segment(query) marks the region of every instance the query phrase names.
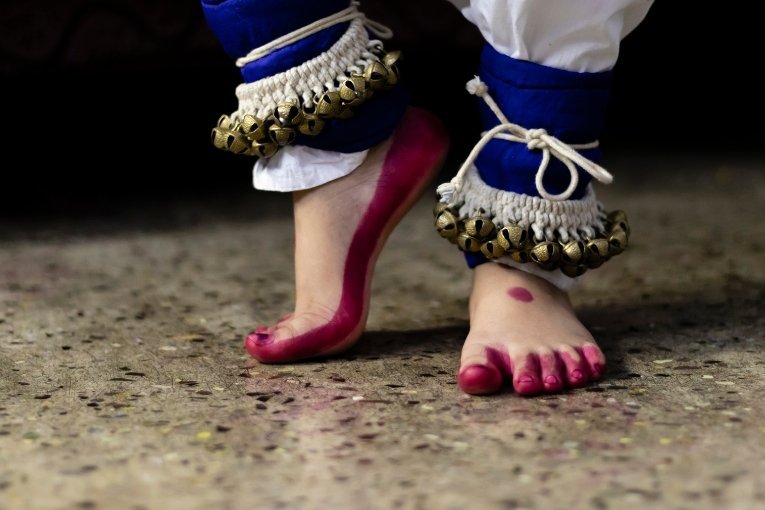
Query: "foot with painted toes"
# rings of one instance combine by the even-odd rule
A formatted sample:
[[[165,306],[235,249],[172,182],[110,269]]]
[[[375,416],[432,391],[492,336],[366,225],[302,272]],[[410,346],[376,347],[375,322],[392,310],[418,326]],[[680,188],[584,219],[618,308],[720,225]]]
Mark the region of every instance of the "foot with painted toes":
[[[447,149],[447,137],[441,123],[433,116],[421,110],[410,109],[390,139],[372,149],[364,162],[347,176],[309,190],[294,193],[296,301],[294,312],[273,326],[258,328],[246,338],[245,345],[251,355],[262,362],[277,363],[333,354],[350,347],[360,337],[366,322],[370,297],[370,285],[375,263],[389,234],[421,194],[439,168]]]
[[[502,389],[506,381],[511,382],[516,393],[523,396],[559,392],[569,388],[577,388],[600,379],[605,370],[605,357],[590,333],[576,317],[567,294],[544,280],[525,272],[494,263],[486,263],[475,268],[470,304],[470,330],[463,348],[458,378],[459,387],[468,394],[494,394]]]

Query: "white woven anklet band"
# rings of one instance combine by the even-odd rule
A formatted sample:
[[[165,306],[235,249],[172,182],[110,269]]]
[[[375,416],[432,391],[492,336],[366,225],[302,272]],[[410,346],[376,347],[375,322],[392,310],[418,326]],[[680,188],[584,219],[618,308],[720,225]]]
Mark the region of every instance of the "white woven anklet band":
[[[498,228],[513,224],[518,225],[525,229],[532,228],[537,241],[557,239],[565,243],[571,240],[580,240],[583,236],[594,237],[597,231],[603,231],[606,215],[600,203],[596,200],[594,191],[589,186],[585,196],[580,200],[552,201],[536,197],[501,190],[490,186],[482,180],[474,165],[465,173],[461,196],[465,199],[458,209],[460,219],[482,216],[490,218]]]
[[[311,108],[318,97],[327,92],[337,91],[341,82],[353,74],[361,74],[371,64],[380,59],[373,51],[382,51],[382,42],[378,40],[370,40],[364,22],[357,17],[351,22],[347,31],[336,43],[325,52],[316,57],[286,71],[255,82],[239,85],[235,91],[239,101],[238,109],[231,117],[235,119],[240,118],[247,114],[251,114],[261,118],[267,117],[279,103],[300,98],[304,106]]]

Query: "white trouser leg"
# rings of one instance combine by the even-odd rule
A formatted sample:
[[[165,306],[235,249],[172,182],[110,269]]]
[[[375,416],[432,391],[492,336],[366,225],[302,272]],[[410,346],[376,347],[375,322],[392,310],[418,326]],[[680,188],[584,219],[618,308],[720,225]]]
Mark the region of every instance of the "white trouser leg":
[[[598,72],[610,70],[617,63],[620,41],[640,23],[648,12],[653,0],[448,0],[462,11],[465,17],[478,27],[487,41],[499,52],[516,59],[529,61],[550,67],[578,72]]]
[[[289,192],[313,188],[345,176],[349,174],[365,161],[368,150],[352,153],[345,153],[323,150],[297,145],[292,145],[283,148],[273,157],[269,159],[260,158],[256,161],[253,172],[253,186],[257,189],[267,191]]]

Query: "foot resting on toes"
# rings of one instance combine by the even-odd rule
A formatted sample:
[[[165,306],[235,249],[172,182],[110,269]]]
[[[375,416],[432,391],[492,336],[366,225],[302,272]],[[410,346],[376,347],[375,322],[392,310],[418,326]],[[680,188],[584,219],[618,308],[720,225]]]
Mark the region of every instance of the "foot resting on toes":
[[[335,353],[347,348],[357,340],[365,326],[368,310],[371,278],[376,260],[389,234],[421,194],[438,169],[447,149],[447,137],[441,123],[433,116],[421,110],[410,109],[391,138],[372,149],[363,164],[347,176],[313,189],[294,193],[296,298],[295,311],[272,326],[258,328],[246,338],[245,345],[250,354],[262,362],[276,363]]]
[[[486,263],[475,268],[473,286],[470,301],[470,330],[463,348],[458,379],[459,386],[463,391],[473,394],[487,394],[499,391],[505,380],[509,380],[519,395],[560,392],[566,388],[575,388],[600,379],[605,369],[605,357],[589,332],[576,317],[567,294],[536,276],[495,263]]]

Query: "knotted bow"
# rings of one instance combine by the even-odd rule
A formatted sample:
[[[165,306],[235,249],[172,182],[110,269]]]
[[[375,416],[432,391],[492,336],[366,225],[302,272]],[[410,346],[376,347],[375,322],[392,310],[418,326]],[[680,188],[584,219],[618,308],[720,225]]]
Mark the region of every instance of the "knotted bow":
[[[535,179],[535,184],[540,196],[548,200],[561,201],[569,199],[578,185],[579,179],[577,167],[581,168],[597,180],[605,184],[610,184],[613,180],[613,176],[603,168],[580,154],[576,149],[588,149],[597,147],[600,143],[596,141],[586,144],[567,144],[549,134],[543,129],[527,129],[519,125],[511,123],[488,92],[488,87],[479,77],[469,81],[466,88],[472,94],[482,98],[500,121],[500,124],[485,132],[471,152],[456,175],[449,183],[441,184],[437,190],[443,201],[454,206],[454,198],[461,191],[465,175],[472,166],[480,153],[491,140],[497,139],[526,144],[528,149],[542,151],[542,158]],[[570,175],[570,182],[565,191],[556,195],[551,194],[545,189],[543,181],[552,155],[568,168]]]

